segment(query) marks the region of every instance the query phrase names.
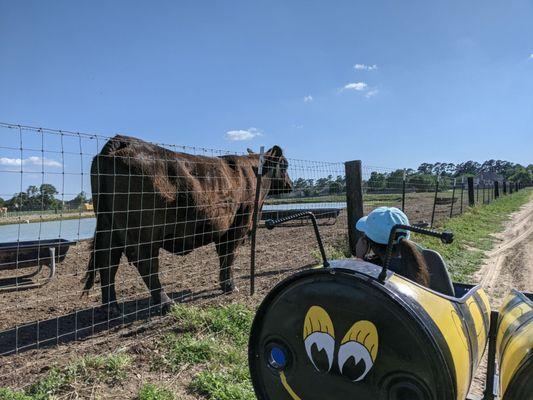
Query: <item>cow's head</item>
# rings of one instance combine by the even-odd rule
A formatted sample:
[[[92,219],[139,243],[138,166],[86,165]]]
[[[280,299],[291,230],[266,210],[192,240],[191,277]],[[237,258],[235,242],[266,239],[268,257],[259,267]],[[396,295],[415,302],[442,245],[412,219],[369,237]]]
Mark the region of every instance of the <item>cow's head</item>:
[[[282,149],[278,146],[274,146],[265,153],[264,168],[263,175],[271,181],[269,195],[276,195],[291,192],[293,187],[292,182],[287,172],[288,166],[288,161],[283,155]]]

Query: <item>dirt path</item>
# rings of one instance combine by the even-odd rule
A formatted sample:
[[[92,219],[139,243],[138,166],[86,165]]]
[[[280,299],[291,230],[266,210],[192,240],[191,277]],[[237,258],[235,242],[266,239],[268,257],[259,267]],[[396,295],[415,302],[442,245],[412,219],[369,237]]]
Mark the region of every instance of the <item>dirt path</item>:
[[[533,291],[533,194],[529,202],[523,206],[516,213],[512,214],[503,231],[495,236],[498,241],[492,250],[486,253],[488,257],[485,263],[475,275],[475,281],[480,283],[488,294],[493,309],[498,309],[506,295],[514,288],[523,291]],[[483,394],[486,365],[486,356],[479,367],[471,389],[471,394],[479,396]]]

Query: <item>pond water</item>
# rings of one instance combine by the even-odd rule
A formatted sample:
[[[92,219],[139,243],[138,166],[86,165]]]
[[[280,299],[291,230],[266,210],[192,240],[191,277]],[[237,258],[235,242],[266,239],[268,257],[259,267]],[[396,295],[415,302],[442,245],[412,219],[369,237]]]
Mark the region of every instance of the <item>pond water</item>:
[[[96,218],[84,218],[56,221],[50,221],[39,223],[18,224],[4,225],[0,226],[0,243],[5,242],[52,239],[61,238],[69,240],[79,240],[88,239],[92,237],[94,233],[96,222]],[[289,210],[317,209],[324,208],[331,208],[342,209],[346,207],[346,203],[339,202],[333,203],[306,203],[288,204],[264,205],[262,209],[266,211]]]

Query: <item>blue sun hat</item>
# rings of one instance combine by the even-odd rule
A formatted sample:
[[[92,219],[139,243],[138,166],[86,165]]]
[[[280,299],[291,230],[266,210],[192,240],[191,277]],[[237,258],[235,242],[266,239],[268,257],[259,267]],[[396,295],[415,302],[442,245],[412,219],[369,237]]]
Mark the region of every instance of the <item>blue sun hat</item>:
[[[356,229],[365,233],[365,235],[373,241],[377,243],[386,245],[388,242],[390,233],[393,226],[398,224],[409,225],[409,220],[405,213],[399,209],[394,207],[378,207],[365,216],[359,219],[356,224]],[[410,235],[409,231],[398,230],[398,232],[405,232],[404,237],[409,239]]]

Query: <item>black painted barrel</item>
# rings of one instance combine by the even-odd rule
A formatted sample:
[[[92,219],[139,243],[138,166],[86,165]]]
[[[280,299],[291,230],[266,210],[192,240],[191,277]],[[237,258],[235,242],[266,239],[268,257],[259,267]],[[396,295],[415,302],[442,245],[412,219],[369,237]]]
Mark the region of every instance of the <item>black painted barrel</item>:
[[[355,260],[332,261],[332,267],[311,270],[296,274],[282,282],[269,293],[259,308],[253,324],[249,345],[249,361],[251,376],[257,398],[261,400],[364,399],[410,400],[433,399],[438,400],[465,399],[472,377],[485,348],[489,326],[489,310],[486,296],[479,287],[460,287],[460,298],[448,297],[422,287],[400,276],[390,273],[383,285],[377,279],[381,269],[372,264]]]

